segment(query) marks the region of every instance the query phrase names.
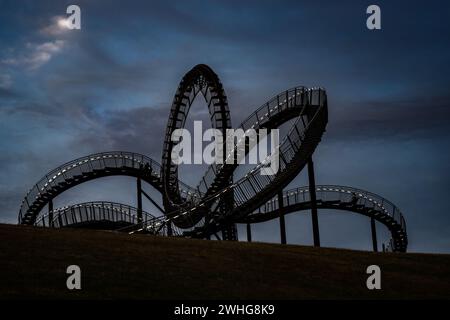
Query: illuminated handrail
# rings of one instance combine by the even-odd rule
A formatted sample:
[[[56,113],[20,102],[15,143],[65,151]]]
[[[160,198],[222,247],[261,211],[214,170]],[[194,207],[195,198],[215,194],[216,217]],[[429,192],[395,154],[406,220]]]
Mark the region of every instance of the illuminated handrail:
[[[401,250],[405,249],[408,241],[405,220],[399,208],[395,206],[392,202],[374,193],[360,189],[346,186],[334,185],[316,185],[316,204],[318,208],[338,208],[363,213],[365,212],[387,226],[392,233],[393,238],[390,242],[391,249],[396,250]],[[299,209],[298,205],[305,205],[303,209],[309,209],[311,200],[309,187],[305,186],[283,191],[283,210],[290,212],[289,208]],[[265,221],[264,217],[272,217],[280,208],[279,198],[275,196],[245,218],[251,220],[257,218],[258,221]],[[333,205],[336,202],[339,206]],[[368,210],[374,210],[369,212]]]
[[[46,227],[51,226],[58,227],[69,226],[78,223],[90,221],[99,221],[103,220],[114,221],[124,221],[132,224],[136,224],[140,222],[139,219],[138,209],[132,206],[114,202],[96,201],[94,202],[87,202],[58,208],[53,210],[53,212],[42,215],[35,223],[34,225]],[[146,221],[154,219],[156,217],[145,211],[142,211],[142,221]],[[63,216],[70,213],[76,217],[68,222],[67,216],[64,220]],[[120,215],[120,219],[117,219],[118,215]],[[54,218],[50,221],[50,217]],[[114,215],[111,216],[111,211]]]
[[[51,171],[36,183],[29,191],[23,200],[21,206],[19,213],[19,223],[21,223],[25,214],[37,216],[38,212],[34,212],[31,207],[35,202],[40,200],[45,195],[60,184],[65,182],[69,179],[88,173],[105,170],[109,168],[132,170],[146,170],[156,180],[161,180],[161,164],[148,157],[137,153],[118,151],[112,151],[93,154],[73,160],[62,165]],[[180,193],[185,197],[189,196],[193,198],[200,197],[197,190],[180,181],[179,183]]]
[[[304,86],[299,86],[287,90],[273,97],[267,102],[261,106],[244,120],[238,127],[238,129],[243,129],[244,133],[249,129],[254,129],[256,130],[262,127],[268,122],[269,122],[271,117],[289,109],[299,109],[299,113],[305,105],[304,97],[307,90]],[[201,192],[206,193],[212,182],[221,175],[221,170],[225,167],[221,164],[212,163],[208,168],[197,186],[197,190],[204,190]],[[232,151],[233,154],[236,151],[237,145]],[[225,159],[230,155],[231,154],[226,154]],[[209,186],[205,181],[210,181]],[[244,151],[248,152],[247,147]]]

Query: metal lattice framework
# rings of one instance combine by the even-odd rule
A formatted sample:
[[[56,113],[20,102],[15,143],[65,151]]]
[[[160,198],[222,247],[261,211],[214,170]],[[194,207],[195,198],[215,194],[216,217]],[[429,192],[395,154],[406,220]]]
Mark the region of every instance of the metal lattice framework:
[[[279,145],[279,170],[271,175],[260,175],[261,168],[268,166],[266,161],[261,162],[240,179],[233,181],[233,174],[238,164],[212,164],[195,188],[183,183],[178,176],[178,166],[173,163],[171,156],[176,143],[171,140],[173,132],[184,127],[191,106],[199,93],[204,97],[209,111],[212,127],[221,131],[226,137],[226,129],[231,128],[231,120],[226,95],[218,77],[207,65],[197,65],[183,77],[176,92],[170,112],[164,140],[161,164],[141,154],[126,152],[107,152],[90,155],[67,163],[50,172],[34,185],[24,198],[19,214],[19,223],[55,227],[86,227],[118,229],[132,233],[145,232],[154,234],[203,238],[218,237],[218,232],[222,232],[223,239],[237,240],[236,223],[246,223],[249,241],[251,237],[250,224],[279,218],[283,241],[285,244],[284,214],[311,209],[313,221],[314,244],[320,245],[317,217],[317,208],[352,211],[370,217],[374,250],[377,250],[375,220],[383,224],[390,230],[392,237],[389,248],[395,251],[406,251],[408,241],[405,221],[399,209],[389,201],[379,196],[363,190],[341,186],[315,186],[312,156],[325,131],[328,120],[327,96],[324,89],[297,87],[287,90],[275,96],[256,110],[237,127],[246,132],[250,129],[274,129],[291,120],[291,127]],[[53,210],[53,199],[66,190],[84,182],[103,177],[121,175],[136,177],[138,184],[138,208],[110,202],[90,202]],[[301,172],[307,165],[310,185],[286,191],[281,191]],[[146,182],[162,194],[163,209],[141,188],[141,180]],[[142,194],[150,200],[163,214],[156,217],[142,210]],[[40,213],[47,204],[49,213]],[[234,155],[224,153],[224,159]]]

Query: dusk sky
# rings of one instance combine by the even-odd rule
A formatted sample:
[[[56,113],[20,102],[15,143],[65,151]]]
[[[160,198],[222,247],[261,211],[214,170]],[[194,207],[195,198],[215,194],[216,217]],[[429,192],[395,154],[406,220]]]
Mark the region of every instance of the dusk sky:
[[[209,64],[222,80],[231,110],[233,126],[237,126],[246,116],[279,92],[298,85],[325,87],[328,95],[329,121],[327,130],[314,155],[317,184],[336,184],[356,187],[376,193],[395,203],[404,214],[408,228],[409,252],[450,252],[450,215],[448,204],[450,183],[450,3],[445,1],[118,1],[0,1],[0,223],[16,223],[21,201],[31,187],[49,171],[70,160],[96,152],[119,150],[143,153],[160,162],[164,131],[175,91],[183,75],[198,63]],[[319,216],[322,246],[371,250],[370,219],[356,214],[321,210]],[[135,205],[135,183],[133,178],[114,177],[86,183],[68,191],[56,199],[55,206],[98,200],[116,201]],[[288,243],[312,244],[311,218],[308,211],[287,216]],[[258,241],[279,242],[278,220],[254,226],[253,238]],[[69,30],[58,24],[71,3],[81,7],[81,30]],[[366,29],[366,8],[372,4],[380,5],[382,29],[373,31]],[[188,119],[195,120],[207,111],[205,105],[198,102]],[[180,177],[195,186],[201,176],[194,170]],[[306,176],[303,172],[289,187],[307,185]],[[384,226],[377,224],[380,243],[389,239]],[[145,203],[145,209],[157,215],[156,209]],[[240,238],[245,239],[244,228],[240,227]]]

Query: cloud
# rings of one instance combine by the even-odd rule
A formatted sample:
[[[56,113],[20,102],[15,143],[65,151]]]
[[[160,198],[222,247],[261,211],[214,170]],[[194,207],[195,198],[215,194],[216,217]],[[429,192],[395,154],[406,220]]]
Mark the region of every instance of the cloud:
[[[65,23],[66,19],[64,16],[55,16],[51,18],[51,24],[44,27],[39,30],[39,33],[45,36],[50,36],[54,37],[56,36],[60,36],[66,33],[69,29],[67,28],[67,24]]]
[[[16,97],[16,91],[12,88],[13,86],[13,80],[12,76],[8,73],[0,73],[0,99],[5,99],[5,101],[10,98]],[[1,107],[4,105],[0,105]],[[1,69],[0,72],[2,72]]]
[[[39,45],[29,44],[26,46],[31,49],[31,53],[24,61],[32,70],[36,69],[48,62],[55,55],[60,52],[65,45],[65,41],[61,40],[56,40],[52,42],[47,42]]]
[[[30,70],[35,70],[39,68],[50,61],[52,57],[59,53],[65,47],[66,43],[64,40],[55,40],[40,44],[30,43],[26,43],[26,52],[23,56],[16,58],[11,58],[3,59],[2,62],[3,64],[13,66],[23,66]]]
[[[330,102],[330,111],[327,137],[327,141],[338,141],[378,139],[408,139],[422,137],[436,137],[441,134],[448,135],[450,127],[450,96],[436,96],[431,99],[411,96],[400,99],[373,101],[361,101],[344,105],[337,103]]]
[[[73,135],[72,145],[81,145],[91,152],[96,152],[108,150],[116,150],[137,152],[149,155],[159,162],[161,155],[164,133],[168,115],[168,104],[154,107],[141,107],[128,110],[111,110],[107,115],[103,115],[90,113],[88,117],[91,121],[91,125]]]
[[[8,74],[0,74],[0,89],[5,89],[5,90],[10,88],[12,84],[12,79],[10,75]]]

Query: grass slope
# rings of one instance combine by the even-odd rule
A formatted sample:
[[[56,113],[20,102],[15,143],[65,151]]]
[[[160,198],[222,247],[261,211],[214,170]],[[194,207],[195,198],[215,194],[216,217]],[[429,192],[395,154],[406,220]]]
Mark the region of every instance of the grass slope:
[[[450,255],[424,254],[387,254],[334,249],[272,244],[210,241],[121,234],[112,232],[70,229],[59,230],[0,224],[0,298],[74,298],[89,299],[93,298],[180,299],[304,299],[329,298],[333,299],[364,298],[450,298]],[[80,265],[82,272],[82,290],[69,291],[66,287],[66,267],[72,264]],[[369,291],[366,287],[366,267],[372,264],[380,265],[382,272],[382,290]]]

